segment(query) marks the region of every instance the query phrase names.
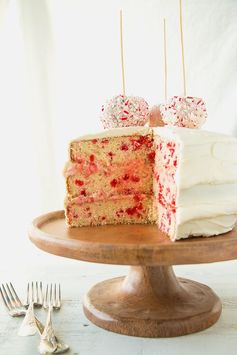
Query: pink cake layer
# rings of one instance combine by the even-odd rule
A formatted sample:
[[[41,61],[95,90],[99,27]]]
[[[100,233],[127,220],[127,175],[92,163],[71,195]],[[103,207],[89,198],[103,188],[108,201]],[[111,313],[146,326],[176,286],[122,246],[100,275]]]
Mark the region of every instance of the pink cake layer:
[[[90,166],[90,160],[84,160],[83,164],[69,162],[66,167],[65,172],[67,188],[68,193],[73,197],[78,196],[89,196],[95,192],[95,188],[104,194],[125,194],[138,192],[143,193],[152,193],[152,181],[151,177],[153,166],[147,158],[139,158],[135,159],[128,157],[126,164],[122,161],[112,164],[102,159],[94,158],[92,168]],[[88,174],[88,169],[91,169],[89,175]]]

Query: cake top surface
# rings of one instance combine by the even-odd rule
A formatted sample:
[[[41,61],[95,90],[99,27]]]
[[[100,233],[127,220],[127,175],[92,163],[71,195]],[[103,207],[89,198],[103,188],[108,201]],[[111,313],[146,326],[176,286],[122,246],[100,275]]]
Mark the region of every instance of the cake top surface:
[[[237,144],[237,138],[232,136],[216,132],[207,131],[203,130],[197,130],[189,128],[180,127],[172,126],[166,126],[164,127],[157,127],[153,128],[154,134],[155,134],[172,139],[176,138],[182,142],[192,145],[198,144],[202,144],[216,142],[223,142]]]
[[[152,134],[157,135],[171,139],[177,139],[185,144],[196,145],[204,144],[206,143],[223,142],[237,145],[237,138],[232,136],[221,133],[202,130],[197,130],[188,128],[173,126],[156,127],[152,128],[147,126],[134,126],[132,127],[128,127],[108,129],[98,132],[81,136],[71,141],[74,142],[88,140],[108,138],[111,137],[128,136],[137,134],[142,135]]]
[[[150,127],[140,126],[133,126],[129,127],[126,127],[109,129],[91,134],[83,135],[73,140],[74,141],[79,141],[96,139],[100,139],[112,137],[125,136],[133,135],[137,133],[137,134],[142,135],[152,134],[152,130]]]

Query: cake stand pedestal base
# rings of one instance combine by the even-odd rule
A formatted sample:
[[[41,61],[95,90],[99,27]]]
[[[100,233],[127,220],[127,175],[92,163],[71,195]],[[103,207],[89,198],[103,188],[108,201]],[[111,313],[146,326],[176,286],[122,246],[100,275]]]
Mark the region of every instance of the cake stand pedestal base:
[[[204,330],[214,324],[218,319],[221,313],[221,302],[214,292],[207,286],[191,280],[176,277],[171,266],[132,266],[127,277],[120,277],[104,281],[94,286],[85,297],[84,304],[84,312],[88,319],[98,326],[114,332],[133,336],[148,337],[170,337],[179,336]]]

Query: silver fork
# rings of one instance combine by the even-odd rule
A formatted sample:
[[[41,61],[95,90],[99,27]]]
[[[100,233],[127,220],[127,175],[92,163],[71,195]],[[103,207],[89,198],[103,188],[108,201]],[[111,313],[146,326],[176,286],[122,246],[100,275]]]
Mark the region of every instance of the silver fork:
[[[35,281],[37,282],[28,282],[27,287],[27,294],[25,307],[27,308],[27,313],[26,311],[25,317],[19,329],[18,334],[20,336],[30,336],[34,335],[37,331],[36,317],[35,316],[34,311],[34,307],[42,307],[43,303],[43,299],[42,282],[41,282]]]
[[[20,335],[26,336],[27,335],[34,335],[37,329],[40,336],[40,344],[38,349],[41,354],[47,354],[52,353],[59,354],[67,352],[69,350],[69,346],[60,340],[55,334],[52,323],[51,314],[51,303],[56,309],[60,309],[61,305],[61,288],[58,284],[58,290],[55,283],[54,289],[54,293],[51,283],[50,290],[50,294],[48,306],[49,309],[45,327],[35,316],[34,313],[34,307],[37,303],[38,308],[43,305],[43,300],[42,283],[35,282],[35,284],[32,282],[27,284],[27,303],[29,304],[27,313],[24,320],[22,324]],[[48,290],[48,284],[47,287]]]
[[[4,287],[4,284],[2,284],[2,287],[0,287],[0,292],[3,299],[3,301],[10,315],[10,316],[14,317],[23,316],[26,314],[26,309],[22,302],[20,300],[11,282],[9,284],[7,282]]]
[[[7,309],[10,316],[14,317],[25,316],[25,317],[21,326],[19,330],[18,334],[22,336],[32,335],[35,334],[36,330],[37,330],[35,322],[36,322],[36,319],[39,325],[40,323],[42,328],[44,328],[40,321],[35,318],[33,310],[33,303],[31,308],[29,305],[28,311],[26,308],[20,300],[12,284],[12,283],[7,284],[6,282],[5,287],[3,283],[1,288],[0,286],[0,292],[4,303]]]
[[[34,316],[33,310],[33,303],[31,302],[28,304],[30,309],[32,304],[32,309],[27,310],[23,304],[20,300],[11,282],[8,286],[7,282],[4,287],[3,283],[1,288],[0,286],[0,292],[4,303],[7,309],[10,316],[15,317],[24,316],[31,311]],[[47,350],[49,353],[49,347],[51,348],[51,352],[58,354],[63,353],[68,351],[69,347],[68,345],[62,342],[55,336],[50,317],[51,307],[49,307],[49,315],[48,320],[45,327],[43,325],[34,315],[35,323],[41,338],[41,344],[44,345],[44,343],[47,339]],[[44,351],[44,347],[42,347],[40,352],[46,354],[46,351]],[[51,333],[47,335],[49,331]],[[61,290],[60,293],[61,295]],[[55,348],[56,345],[56,350]]]
[[[53,309],[58,310],[61,308],[61,287],[59,283],[58,286],[55,282],[54,286],[51,282],[50,287],[47,283],[45,295],[43,303],[43,307],[46,309],[50,307]]]
[[[49,350],[57,341],[57,346],[55,351],[52,352],[57,353],[63,353],[69,351],[69,346],[58,339],[55,335],[52,325],[52,310],[54,309],[59,310],[61,307],[61,288],[60,284],[56,285],[51,283],[50,286],[47,284],[45,293],[44,298],[43,307],[48,310],[47,320],[45,326],[44,331],[41,335],[41,339],[40,343],[39,348],[40,353],[45,353],[50,352]]]
[[[27,284],[27,292],[26,307],[29,307],[30,303],[33,303],[35,308],[41,308],[43,305],[43,288],[41,280],[40,282],[36,281],[37,282],[32,282]]]

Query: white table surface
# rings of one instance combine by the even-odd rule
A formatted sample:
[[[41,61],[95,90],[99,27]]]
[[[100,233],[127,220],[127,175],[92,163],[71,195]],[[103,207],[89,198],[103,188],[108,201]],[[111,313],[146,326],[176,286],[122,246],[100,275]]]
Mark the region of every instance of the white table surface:
[[[54,325],[57,335],[70,345],[71,349],[67,354],[74,355],[187,355],[196,355],[205,354],[212,355],[237,355],[237,261],[232,261],[212,264],[177,266],[175,270],[177,275],[190,278],[208,285],[219,295],[223,304],[223,310],[220,320],[212,327],[202,332],[182,337],[162,339],[152,339],[131,337],[112,333],[97,327],[87,320],[83,313],[82,308],[83,295],[96,283],[108,278],[126,274],[128,267],[88,263],[59,257],[45,253],[39,250],[27,241],[15,246],[14,250],[8,253],[9,247],[0,250],[0,268],[1,282],[12,281],[21,298],[25,297],[27,281],[36,280],[41,280],[45,283],[50,282],[60,282],[63,290],[63,306],[61,310],[53,315]],[[38,355],[37,347],[39,340],[38,336],[22,338],[18,336],[17,332],[22,320],[21,318],[15,319],[8,316],[0,298],[0,355]],[[44,322],[46,317],[46,312],[42,309],[37,311],[38,318]]]

